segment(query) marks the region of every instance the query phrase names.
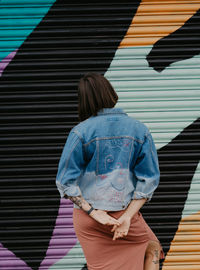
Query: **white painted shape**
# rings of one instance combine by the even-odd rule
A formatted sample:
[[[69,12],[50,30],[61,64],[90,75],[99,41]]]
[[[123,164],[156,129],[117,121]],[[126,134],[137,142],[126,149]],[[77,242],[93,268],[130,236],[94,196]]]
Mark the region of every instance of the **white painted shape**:
[[[152,46],[139,47],[119,48],[116,52],[108,70],[105,74],[105,77],[111,82],[119,96],[119,101],[116,107],[121,107],[131,116],[141,121],[146,124],[152,133],[157,149],[162,147],[167,144],[185,128],[195,120],[200,117],[200,69],[196,68],[193,74],[191,66],[200,66],[200,56],[198,55],[192,58],[180,61],[172,64],[160,73],[149,67],[146,57],[152,49]],[[160,121],[162,124],[162,129],[166,124],[166,130],[170,123],[175,121],[178,122],[176,130],[168,134],[162,144],[159,140],[163,137],[162,133],[157,133]],[[124,97],[121,92],[131,91],[131,97],[128,101],[123,101]],[[146,94],[149,97],[142,101],[138,101],[137,97],[144,97]],[[157,97],[154,102],[153,97]],[[122,68],[125,64],[126,69]],[[190,89],[193,90],[190,95]],[[166,90],[168,91],[166,99]],[[189,93],[185,94],[187,89]],[[155,122],[157,122],[157,126],[155,126]],[[125,58],[124,62],[121,60]],[[180,76],[177,78],[176,74]],[[150,94],[146,92],[151,91]],[[182,99],[186,96],[185,100]]]

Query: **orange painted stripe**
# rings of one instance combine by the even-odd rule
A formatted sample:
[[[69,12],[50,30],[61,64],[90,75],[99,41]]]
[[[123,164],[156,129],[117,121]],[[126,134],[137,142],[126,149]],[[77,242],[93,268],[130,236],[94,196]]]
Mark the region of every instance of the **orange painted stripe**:
[[[152,45],[160,39],[166,36],[180,28],[187,20],[193,16],[200,7],[200,0],[196,1],[189,0],[187,1],[162,1],[142,0],[140,5],[124,38],[120,43],[119,48],[123,47],[138,46]]]
[[[180,263],[189,262],[198,263],[200,262],[200,258],[199,254],[187,256],[187,255],[186,253],[184,257],[184,253],[183,255],[175,256],[177,255],[172,256],[171,255],[169,260],[172,264],[172,262],[175,263]]]
[[[145,4],[169,4],[173,3],[176,4],[185,4],[192,3],[190,4],[199,3],[199,0],[143,0],[142,2]]]
[[[176,266],[178,265],[170,266],[168,266],[161,269],[163,270],[200,270],[199,265],[194,265],[190,264],[188,265],[182,265]]]
[[[182,218],[175,236],[171,244],[170,249],[165,259],[162,270],[183,270],[183,269],[187,270],[200,269],[200,216],[200,211],[187,217]],[[198,266],[199,268],[194,268]]]
[[[200,211],[197,212],[197,213],[184,217],[181,222],[183,221],[184,222],[192,221],[193,222],[200,221]]]
[[[181,252],[181,253],[186,252],[184,253],[188,252],[186,253],[191,252],[199,252],[200,250],[200,245],[199,243],[194,245],[195,244],[186,244],[186,243],[183,245],[184,244],[180,245],[179,245],[175,243],[173,244],[175,245],[171,246],[170,251],[174,253]]]

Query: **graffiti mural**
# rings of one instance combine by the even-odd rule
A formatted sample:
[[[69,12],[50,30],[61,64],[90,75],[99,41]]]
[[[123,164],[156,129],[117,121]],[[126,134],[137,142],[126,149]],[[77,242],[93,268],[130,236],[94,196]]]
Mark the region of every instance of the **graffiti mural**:
[[[14,0],[1,0],[0,5],[0,97],[1,141],[0,211],[1,215],[0,252],[0,270],[87,269],[84,255],[75,235],[72,219],[72,205],[70,201],[60,198],[55,183],[58,162],[69,131],[78,122],[77,111],[77,82],[82,75],[89,71],[99,72],[111,81],[119,96],[118,106],[122,107],[129,115],[142,121],[148,126],[154,138],[158,152],[161,174],[160,184],[151,201],[143,207],[142,211],[146,220],[161,242],[167,255],[162,266],[162,270],[184,269],[189,270],[198,269],[200,249],[198,242],[200,213],[199,200],[200,184],[199,169],[200,147],[199,127],[200,107],[200,35],[200,1],[195,0],[169,1],[139,0],[122,2],[114,1]]]

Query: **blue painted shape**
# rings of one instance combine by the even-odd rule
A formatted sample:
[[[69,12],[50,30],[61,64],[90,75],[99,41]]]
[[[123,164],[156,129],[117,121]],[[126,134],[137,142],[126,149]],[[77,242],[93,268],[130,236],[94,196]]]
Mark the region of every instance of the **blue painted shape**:
[[[6,57],[9,54],[20,47],[26,39],[40,22],[49,10],[56,0],[36,0],[32,1],[28,0],[0,0],[0,14],[1,18],[0,23],[0,61]]]

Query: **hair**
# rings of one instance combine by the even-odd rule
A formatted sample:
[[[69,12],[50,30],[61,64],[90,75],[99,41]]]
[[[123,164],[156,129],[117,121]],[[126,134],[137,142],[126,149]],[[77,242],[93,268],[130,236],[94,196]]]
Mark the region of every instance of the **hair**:
[[[84,75],[80,80],[78,86],[78,108],[79,120],[82,121],[90,117],[91,116],[96,116],[98,111],[104,108],[110,108],[114,107],[118,100],[118,96],[110,82],[103,76],[99,73],[89,72]]]

